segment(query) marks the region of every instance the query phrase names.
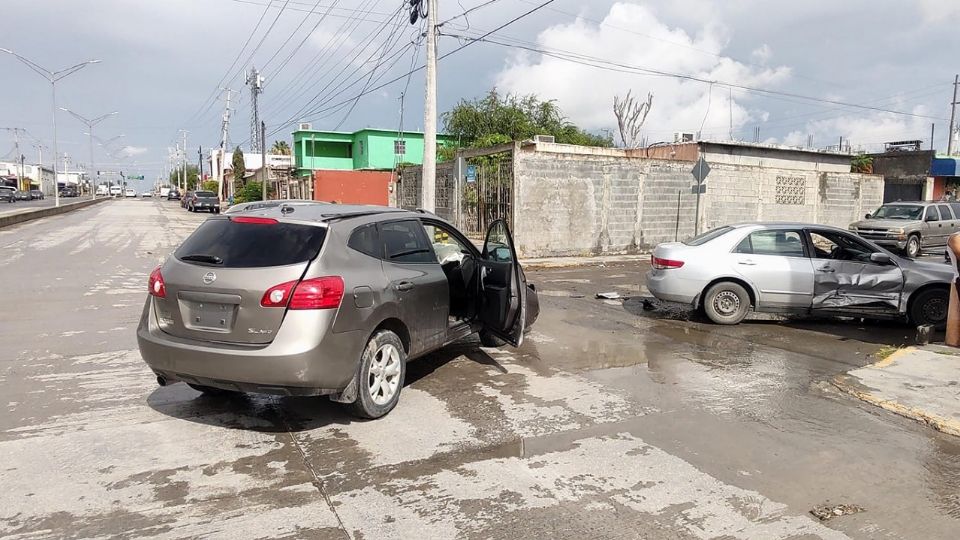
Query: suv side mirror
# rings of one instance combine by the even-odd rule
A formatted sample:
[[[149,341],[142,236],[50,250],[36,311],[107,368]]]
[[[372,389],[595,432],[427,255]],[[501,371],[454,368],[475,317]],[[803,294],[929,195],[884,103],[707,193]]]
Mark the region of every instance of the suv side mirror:
[[[870,261],[879,264],[887,265],[893,262],[888,254],[879,252],[875,252],[870,255]]]
[[[864,218],[867,219],[871,219],[872,215],[873,214],[868,213],[866,214],[865,214]]]

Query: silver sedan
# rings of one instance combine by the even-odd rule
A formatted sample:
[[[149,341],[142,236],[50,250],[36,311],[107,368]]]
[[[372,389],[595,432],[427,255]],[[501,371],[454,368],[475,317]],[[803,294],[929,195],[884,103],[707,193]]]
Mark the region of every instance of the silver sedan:
[[[899,257],[842,229],[818,225],[797,223],[748,223],[717,228],[682,243],[665,243],[657,246],[652,255],[652,269],[647,276],[647,287],[658,300],[688,304],[702,310],[711,321],[720,324],[738,324],[753,310],[763,312],[850,316],[883,319],[906,319],[917,325],[930,324],[941,326],[945,324],[953,270],[949,265],[938,262],[915,261]]]

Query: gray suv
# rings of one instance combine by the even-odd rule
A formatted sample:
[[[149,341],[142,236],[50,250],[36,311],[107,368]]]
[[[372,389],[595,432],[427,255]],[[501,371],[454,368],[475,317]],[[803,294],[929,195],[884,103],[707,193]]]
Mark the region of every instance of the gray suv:
[[[526,283],[506,222],[493,222],[481,251],[453,226],[432,214],[382,207],[303,203],[248,210],[207,219],[148,280],[149,293],[137,331],[140,353],[162,386],[179,380],[208,395],[232,391],[286,395],[329,395],[334,401],[349,403],[358,417],[373,418],[384,416],[396,405],[403,385],[407,361],[478,332],[484,346],[521,345],[524,332],[538,318],[539,302],[534,286]]]
[[[875,213],[865,215],[865,220],[853,223],[848,227],[852,232],[881,246],[901,251],[908,257],[913,258],[919,256],[924,249],[943,248],[951,234],[960,230],[960,203],[952,202],[896,202],[883,204]]]

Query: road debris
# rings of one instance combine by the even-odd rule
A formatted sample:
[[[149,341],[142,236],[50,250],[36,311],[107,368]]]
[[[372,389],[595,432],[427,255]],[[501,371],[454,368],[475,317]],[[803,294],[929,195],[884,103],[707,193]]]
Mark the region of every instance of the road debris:
[[[597,293],[596,296],[597,299],[604,299],[611,300],[620,299],[621,295],[617,292],[603,292],[601,293]]]
[[[837,504],[835,505],[828,504],[824,505],[820,505],[813,508],[810,513],[822,521],[827,521],[836,517],[858,513],[865,511],[864,508],[857,505],[847,504]]]

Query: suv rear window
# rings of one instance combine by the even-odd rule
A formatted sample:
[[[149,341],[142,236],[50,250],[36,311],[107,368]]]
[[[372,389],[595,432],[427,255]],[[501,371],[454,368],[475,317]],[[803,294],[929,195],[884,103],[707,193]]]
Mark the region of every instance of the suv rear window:
[[[246,268],[290,265],[308,261],[316,257],[326,236],[326,228],[278,222],[271,224],[233,222],[229,219],[213,219],[205,222],[177,249],[174,256],[185,263],[230,268]]]
[[[216,196],[214,192],[208,191],[198,191],[194,194],[198,197],[209,197],[211,198]]]

